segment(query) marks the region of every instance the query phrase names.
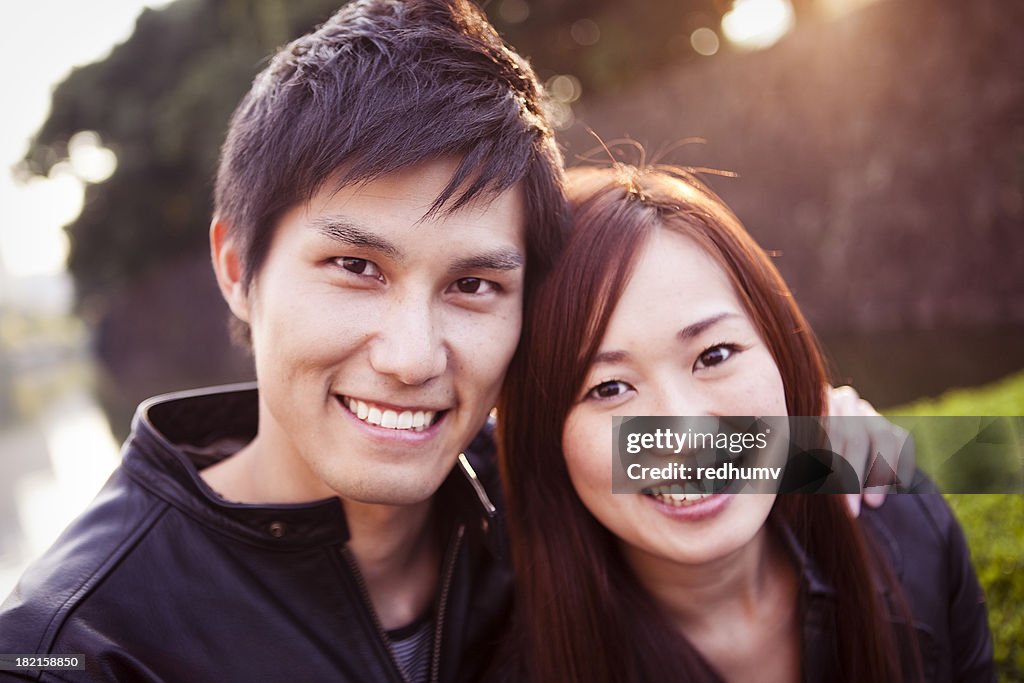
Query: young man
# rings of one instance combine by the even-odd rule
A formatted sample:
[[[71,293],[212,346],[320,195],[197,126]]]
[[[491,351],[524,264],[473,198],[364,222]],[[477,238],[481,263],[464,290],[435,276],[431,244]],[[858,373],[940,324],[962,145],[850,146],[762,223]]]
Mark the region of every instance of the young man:
[[[250,338],[259,387],[205,390],[154,399],[140,406],[121,466],[90,508],[28,572],[0,609],[0,654],[84,654],[85,670],[42,673],[47,680],[205,680],[466,681],[479,678],[507,619],[511,578],[500,556],[491,440],[484,426],[519,337],[523,304],[558,252],[565,228],[560,156],[540,110],[539,87],[528,65],[503,43],[478,9],[464,0],[366,0],[348,5],[321,28],[284,48],[257,79],[233,116],[218,175],[211,248],[220,289]]]
[[[464,0],[369,0],[349,4],[319,29],[284,48],[255,82],[233,117],[219,167],[211,245],[216,276],[231,310],[249,329],[259,388],[202,391],[155,399],[140,407],[122,465],[91,507],[29,571],[0,610],[0,653],[83,654],[86,670],[59,672],[64,680],[317,680],[378,681],[474,680],[481,674],[508,615],[510,574],[496,555],[493,448],[486,434],[471,444],[487,419],[518,341],[523,301],[557,253],[564,227],[560,155],[540,111],[539,86],[529,66],[503,43],[478,9]]]

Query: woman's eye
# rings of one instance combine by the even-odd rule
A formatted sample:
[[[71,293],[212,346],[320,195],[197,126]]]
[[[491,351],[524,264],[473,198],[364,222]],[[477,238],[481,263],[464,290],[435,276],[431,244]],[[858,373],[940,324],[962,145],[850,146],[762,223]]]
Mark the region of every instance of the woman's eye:
[[[615,398],[624,394],[632,388],[628,383],[618,380],[611,380],[599,384],[588,391],[586,398],[601,400]]]
[[[719,344],[711,347],[702,352],[695,363],[695,369],[701,369],[713,367],[720,364],[730,358],[736,350],[735,346],[723,344]]]
[[[364,259],[352,257],[340,257],[334,261],[344,269],[357,275],[379,279],[381,275],[379,268],[371,261]]]
[[[497,285],[490,281],[480,278],[469,277],[462,278],[454,282],[452,286],[458,292],[464,294],[476,294],[478,295],[491,293],[497,290]]]

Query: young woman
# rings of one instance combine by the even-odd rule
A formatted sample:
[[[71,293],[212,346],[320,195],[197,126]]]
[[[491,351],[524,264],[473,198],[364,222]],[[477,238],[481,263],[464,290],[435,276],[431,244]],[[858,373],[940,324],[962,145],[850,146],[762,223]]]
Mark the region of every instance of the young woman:
[[[684,172],[616,166],[573,170],[569,177],[575,227],[565,256],[528,311],[523,347],[511,367],[499,411],[511,547],[517,576],[517,628],[498,679],[542,681],[935,681],[992,679],[991,644],[983,601],[959,528],[939,495],[899,495],[855,521],[837,495],[685,494],[664,489],[630,494],[612,494],[612,415],[728,416],[823,415],[825,372],[814,338],[775,267],[719,199]]]

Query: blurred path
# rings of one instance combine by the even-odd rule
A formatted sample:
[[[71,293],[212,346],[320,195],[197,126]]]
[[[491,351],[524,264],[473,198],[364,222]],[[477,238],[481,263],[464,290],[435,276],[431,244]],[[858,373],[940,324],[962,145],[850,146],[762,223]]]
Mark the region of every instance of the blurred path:
[[[77,388],[66,393],[51,404],[34,421],[0,430],[0,600],[8,594],[29,562],[45,550],[74,517],[89,503],[118,462],[117,448],[101,410],[85,388]]]

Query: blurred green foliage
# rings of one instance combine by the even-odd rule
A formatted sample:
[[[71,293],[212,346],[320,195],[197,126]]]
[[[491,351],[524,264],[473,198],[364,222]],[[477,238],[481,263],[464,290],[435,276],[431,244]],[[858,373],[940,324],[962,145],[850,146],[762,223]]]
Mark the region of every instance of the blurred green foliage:
[[[917,456],[916,463],[935,483],[941,491],[951,493],[1024,493],[1024,417],[969,416],[959,412],[941,413],[936,419],[933,412],[917,416],[891,415],[892,421],[911,432]]]
[[[985,591],[988,604],[990,625],[993,632],[997,670],[1001,681],[1024,682],[1024,495],[988,495],[954,494],[947,497],[962,525],[968,540],[979,579]]]
[[[946,496],[964,529],[979,578],[987,598],[990,623],[995,643],[995,658],[1000,681],[1024,683],[1024,494],[957,494]],[[1024,415],[1024,373],[1018,373],[999,382],[981,388],[954,390],[935,399],[923,400],[887,411],[893,415]],[[927,444],[917,444],[921,458],[930,458]]]
[[[1024,372],[1020,372],[988,385],[976,388],[952,390],[936,398],[923,399],[907,405],[886,410],[890,415],[937,415],[960,416],[1015,416],[1024,414]]]

